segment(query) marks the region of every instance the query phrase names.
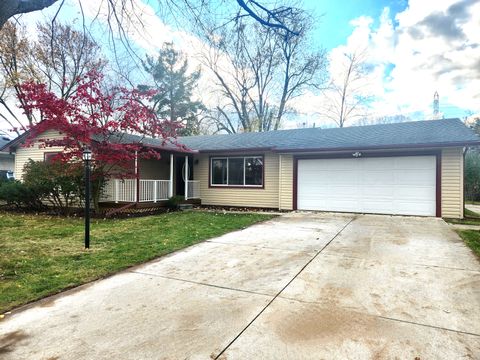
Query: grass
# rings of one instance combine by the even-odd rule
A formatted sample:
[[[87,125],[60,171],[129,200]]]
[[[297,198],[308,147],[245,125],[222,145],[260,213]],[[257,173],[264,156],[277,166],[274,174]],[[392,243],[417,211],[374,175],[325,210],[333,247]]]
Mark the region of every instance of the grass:
[[[480,257],[480,231],[476,230],[457,230],[457,232],[464,241],[472,250],[476,255]],[[466,208],[464,210],[464,219],[447,219],[448,222],[456,224],[471,225],[480,225],[480,214],[479,214]]]
[[[473,211],[466,208],[464,210],[464,216],[466,217],[470,217],[479,218],[480,220],[480,214],[477,213]]]
[[[73,218],[50,217],[41,215],[26,215],[6,213],[0,213],[0,314],[15,307],[61,291],[108,275],[136,264],[144,262],[202,241],[271,218],[269,214],[238,214],[189,211],[170,213],[153,216],[128,219],[93,220],[91,227],[91,250],[83,249],[83,219]]]
[[[476,230],[459,230],[457,231],[460,236],[476,255],[480,257],[480,231]]]
[[[479,225],[480,227],[480,214],[477,213],[466,208],[464,210],[464,218],[462,219],[444,219],[448,222],[453,224],[470,225]]]

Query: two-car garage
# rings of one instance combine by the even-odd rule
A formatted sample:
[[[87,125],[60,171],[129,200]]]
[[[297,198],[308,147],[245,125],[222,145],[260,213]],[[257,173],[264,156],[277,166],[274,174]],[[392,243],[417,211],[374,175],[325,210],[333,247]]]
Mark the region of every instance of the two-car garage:
[[[337,211],[367,213],[432,216],[437,215],[437,155],[421,155],[419,156],[387,156],[336,158],[297,158],[297,209],[304,210]]]
[[[447,218],[464,218],[464,156],[470,147],[480,146],[480,138],[459,119],[441,119],[439,120],[418,121],[337,128],[322,127],[209,136],[197,136],[181,138],[182,144],[200,153],[194,155],[195,179],[201,186],[201,203],[205,205],[278,209],[282,211],[303,210],[423,216],[433,216]],[[248,183],[245,170],[231,168],[240,161],[224,161],[222,179],[233,174],[243,174],[245,179],[235,182],[226,181],[219,186],[215,182],[212,175],[212,164],[216,158],[259,158],[255,184]]]

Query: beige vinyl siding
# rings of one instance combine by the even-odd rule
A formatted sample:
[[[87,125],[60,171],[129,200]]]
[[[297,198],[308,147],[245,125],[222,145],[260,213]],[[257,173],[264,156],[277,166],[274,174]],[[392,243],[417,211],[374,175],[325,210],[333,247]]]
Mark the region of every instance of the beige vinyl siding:
[[[463,218],[464,197],[463,196],[463,178],[464,174],[463,165],[463,148],[442,149],[441,170],[441,195],[442,201],[441,205],[442,213],[442,217],[451,218]]]
[[[169,180],[170,174],[170,155],[162,152],[160,159],[139,159],[138,164],[139,174],[141,179],[162,180]]]
[[[284,210],[293,210],[293,155],[289,154],[280,154],[279,159],[279,209]]]
[[[279,176],[279,155],[272,153],[256,153],[229,154],[224,153],[213,156],[233,156],[256,155],[264,155],[264,188],[223,188],[219,187],[209,188],[209,168],[210,154],[204,154],[196,155],[194,159],[194,180],[200,181],[200,194],[202,205],[238,206],[272,208],[278,208],[279,194],[278,180]]]
[[[23,168],[26,163],[31,159],[35,161],[44,161],[44,153],[49,152],[59,152],[64,149],[61,147],[50,147],[42,148],[43,143],[39,142],[35,142],[34,144],[28,147],[25,147],[21,145],[18,146],[15,153],[15,166],[14,173],[16,179],[21,180],[23,175]],[[57,131],[51,130],[46,132],[39,136],[40,139],[59,139],[64,137]]]

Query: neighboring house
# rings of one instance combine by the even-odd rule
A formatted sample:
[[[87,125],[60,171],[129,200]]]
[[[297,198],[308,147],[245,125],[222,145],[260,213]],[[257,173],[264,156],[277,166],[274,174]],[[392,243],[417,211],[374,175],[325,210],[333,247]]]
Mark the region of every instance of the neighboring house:
[[[183,137],[177,140],[192,150],[184,153],[179,152],[172,146],[162,146],[158,139],[145,139],[144,146],[154,148],[162,153],[162,160],[139,160],[137,170],[138,180],[110,180],[103,201],[134,202],[162,201],[173,195],[181,195],[187,198],[200,198],[203,205],[273,208],[284,210],[315,210],[462,218],[464,205],[463,192],[463,165],[466,146],[480,145],[480,139],[458,119],[441,120],[327,129],[316,128],[222,135]],[[23,148],[20,141],[15,140],[9,145],[16,154],[15,170],[19,175],[27,159],[42,160],[58,149]]]
[[[0,176],[6,176],[6,173],[13,173],[15,161],[14,159],[14,155],[7,151],[0,151]],[[8,137],[0,135],[0,149],[2,149],[11,141]]]

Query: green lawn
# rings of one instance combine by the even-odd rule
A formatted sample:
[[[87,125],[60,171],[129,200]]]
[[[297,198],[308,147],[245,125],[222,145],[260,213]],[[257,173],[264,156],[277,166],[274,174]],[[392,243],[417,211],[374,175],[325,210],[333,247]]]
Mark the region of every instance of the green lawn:
[[[453,224],[472,225],[480,225],[480,214],[476,213],[466,208],[464,210],[464,219],[452,219],[446,218],[445,221],[446,221]]]
[[[466,208],[464,208],[464,216],[467,217],[471,217],[480,219],[480,214],[477,213],[473,211]]]
[[[190,211],[161,214],[160,215],[127,219],[93,220],[91,227],[91,250],[83,250],[83,219],[52,217],[40,215],[25,215],[6,213],[0,213],[0,314],[14,307],[102,277],[133,265],[141,263],[210,238],[272,218],[269,214],[241,214]]]
[[[473,251],[476,255],[480,257],[480,231],[476,230],[457,230],[457,231],[460,236],[465,242]]]

